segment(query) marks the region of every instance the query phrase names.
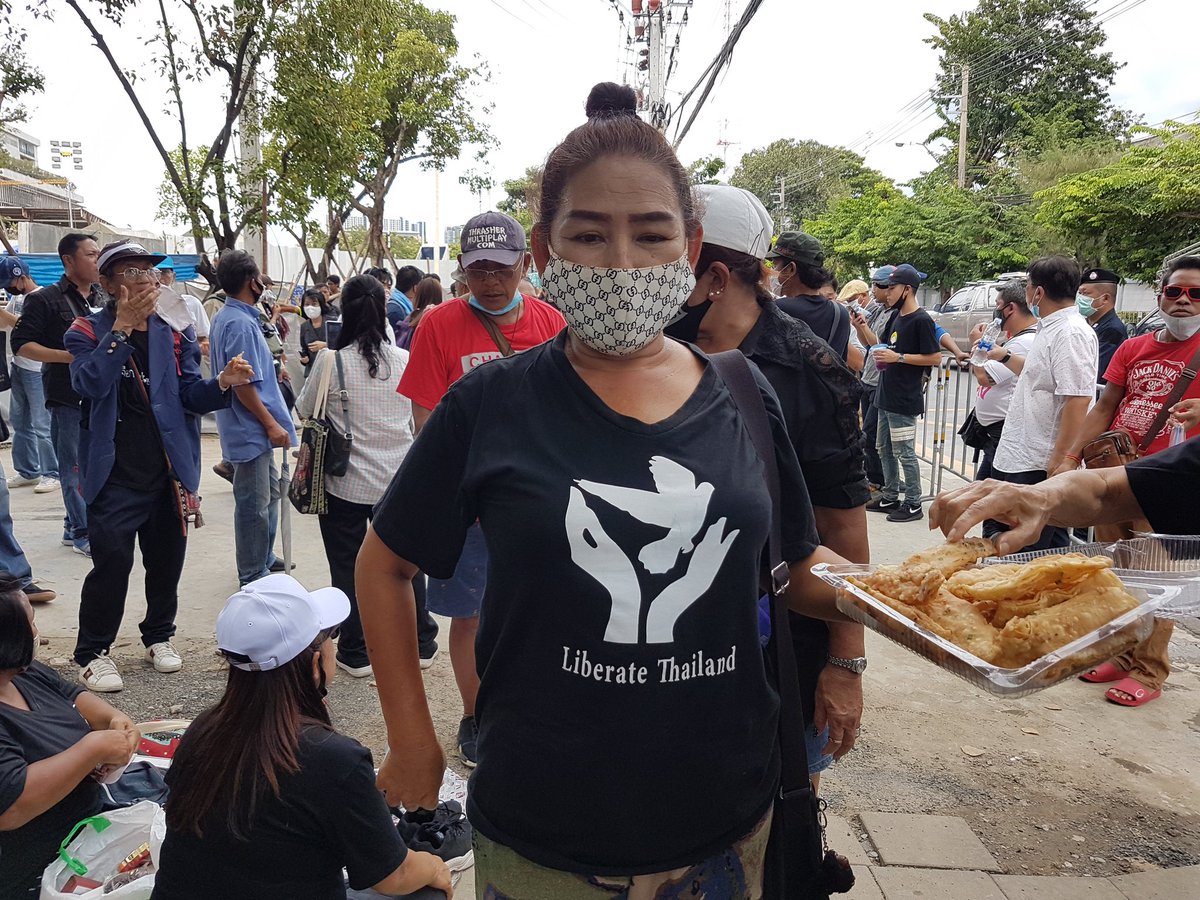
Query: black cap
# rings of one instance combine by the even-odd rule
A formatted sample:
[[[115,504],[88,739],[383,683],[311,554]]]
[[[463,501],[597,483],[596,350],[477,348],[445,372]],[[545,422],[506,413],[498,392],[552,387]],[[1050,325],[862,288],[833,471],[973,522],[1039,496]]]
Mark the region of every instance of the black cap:
[[[1110,270],[1099,268],[1092,268],[1083,272],[1081,279],[1080,286],[1104,283],[1119,284],[1121,280],[1120,276]]]
[[[777,239],[774,247],[766,253],[766,259],[785,258],[806,265],[817,267],[823,266],[824,258],[822,246],[817,239],[805,233],[796,231],[782,232]]]

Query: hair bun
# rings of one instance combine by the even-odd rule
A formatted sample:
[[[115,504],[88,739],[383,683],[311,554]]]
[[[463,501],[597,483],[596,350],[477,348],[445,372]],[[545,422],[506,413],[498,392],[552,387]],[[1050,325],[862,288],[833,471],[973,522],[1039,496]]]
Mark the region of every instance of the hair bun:
[[[626,115],[636,116],[637,106],[637,94],[630,86],[617,84],[612,82],[606,82],[595,85],[590,91],[585,107],[588,118],[615,117]]]

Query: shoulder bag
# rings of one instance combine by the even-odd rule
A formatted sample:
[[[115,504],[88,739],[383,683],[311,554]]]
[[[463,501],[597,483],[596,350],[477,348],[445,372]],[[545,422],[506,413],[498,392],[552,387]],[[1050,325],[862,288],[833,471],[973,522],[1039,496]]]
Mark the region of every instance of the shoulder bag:
[[[1200,349],[1198,349],[1181,373],[1174,386],[1139,444],[1135,444],[1130,432],[1123,428],[1106,431],[1085,445],[1081,451],[1082,465],[1088,469],[1095,469],[1122,466],[1134,461],[1143,455],[1163,428],[1172,408],[1182,397],[1197,375],[1197,370],[1200,365]]]
[[[780,702],[778,733],[781,755],[781,785],[775,803],[764,869],[764,900],[828,900],[830,893],[845,893],[853,887],[854,875],[847,860],[826,847],[824,829],[824,801],[817,798],[810,781],[797,668],[785,596],[789,581],[788,568],[782,557],[780,478],[771,428],[761,392],[742,352],[733,349],[709,357],[727,386],[764,467],[772,505],[772,522],[763,564],[763,584],[771,598],[772,636],[768,669],[773,669]]]
[[[288,491],[289,500],[300,513],[322,515],[328,510],[325,479],[339,466],[343,475],[348,461],[348,435],[343,434],[341,444],[336,441],[337,430],[327,419],[327,403],[334,361],[326,358],[319,377],[317,397],[314,404],[313,414],[302,423],[297,460]],[[343,385],[342,391],[343,413],[348,415],[348,399]],[[336,360],[337,352],[322,350],[320,357],[332,352]]]
[[[468,307],[481,323],[503,356],[508,357],[514,353],[510,343],[490,316],[472,306],[468,302]]]

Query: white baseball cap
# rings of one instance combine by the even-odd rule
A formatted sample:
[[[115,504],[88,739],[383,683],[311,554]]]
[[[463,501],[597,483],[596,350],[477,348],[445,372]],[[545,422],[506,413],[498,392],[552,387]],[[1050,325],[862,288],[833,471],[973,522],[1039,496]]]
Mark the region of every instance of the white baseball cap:
[[[248,584],[228,599],[216,621],[217,648],[230,659],[230,665],[248,671],[264,671],[274,669],[291,661],[312,644],[320,632],[341,624],[350,614],[350,601],[342,590],[331,587],[310,591],[288,574],[272,574]]]
[[[741,252],[762,260],[770,249],[774,226],[771,216],[758,198],[747,190],[729,185],[699,185],[695,189],[705,208],[703,216],[704,242]]]

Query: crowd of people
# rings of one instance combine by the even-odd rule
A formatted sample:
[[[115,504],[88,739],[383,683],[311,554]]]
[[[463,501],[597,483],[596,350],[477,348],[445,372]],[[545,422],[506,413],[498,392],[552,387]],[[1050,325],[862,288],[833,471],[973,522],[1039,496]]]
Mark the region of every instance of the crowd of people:
[[[125,686],[110,651],[122,622],[137,541],[146,575],[145,661],[163,674],[186,668],[173,642],[180,575],[199,507],[200,415],[215,410],[222,454],[212,469],[232,483],[238,589],[216,619],[217,646],[230,665],[226,694],[188,728],[168,774],[167,830],[154,897],[344,897],[348,888],[397,895],[430,886],[452,894],[450,869],[475,862],[480,897],[603,897],[624,889],[651,898],[682,882],[709,896],[760,897],[780,775],[779,715],[803,717],[810,781],[855,747],[863,715],[864,629],[838,613],[832,589],[810,572],[816,562],[869,562],[868,512],[902,524],[926,516],[915,437],[930,374],[948,352],[962,364],[969,357],[918,302],[925,272],[898,260],[839,286],[813,236],[776,227],[756,196],[728,185],[695,186],[662,135],[637,117],[631,89],[599,84],[587,101],[587,117],[546,158],[532,231],[496,210],[467,221],[451,290],[411,265],[329,280],[284,304],[250,253],[229,250],[215,262],[216,290],[204,305],[176,296],[172,260],[127,240],[102,247],[83,233],[62,238],[63,279],[40,289],[17,257],[0,258],[0,287],[17,296],[0,322],[13,330],[13,473],[0,487],[0,884],[25,897],[72,823],[101,808],[94,776],[129,762],[138,741],[131,721],[98,696]],[[1175,260],[1158,295],[1164,330],[1128,340],[1114,310],[1118,275],[1052,255],[995,294],[1003,336],[973,370],[979,481],[934,502],[929,521],[959,539],[976,523],[1006,551],[1068,546],[1068,526],[1105,525],[1104,540],[1178,524],[1154,493],[1178,469],[1195,472],[1200,429],[1200,258]],[[79,600],[75,685],[38,661],[32,603],[48,602],[15,538],[7,491],[26,487],[63,495],[63,545],[93,561]],[[318,516],[331,587],[307,591],[274,552],[281,510],[279,464],[297,443],[297,425],[319,408],[351,447],[345,471],[326,475],[327,508]],[[440,652],[435,614],[449,618],[448,652],[462,707],[455,744],[473,774],[465,811],[438,799],[445,763],[421,677]],[[335,671],[375,679],[389,741],[376,778],[370,752],[334,730],[324,696]],[[1085,674],[1131,707],[1156,698],[1169,671],[1167,621],[1140,647]],[[765,467],[735,394],[710,358],[747,359],[770,427],[775,466]],[[776,506],[789,614],[773,620],[759,582]],[[776,672],[762,651],[772,639],[791,642],[803,708],[781,710]],[[284,337],[298,320],[302,387],[290,386]],[[1144,459],[1109,470],[1102,449],[1129,445]],[[661,814],[632,816],[652,795]]]

